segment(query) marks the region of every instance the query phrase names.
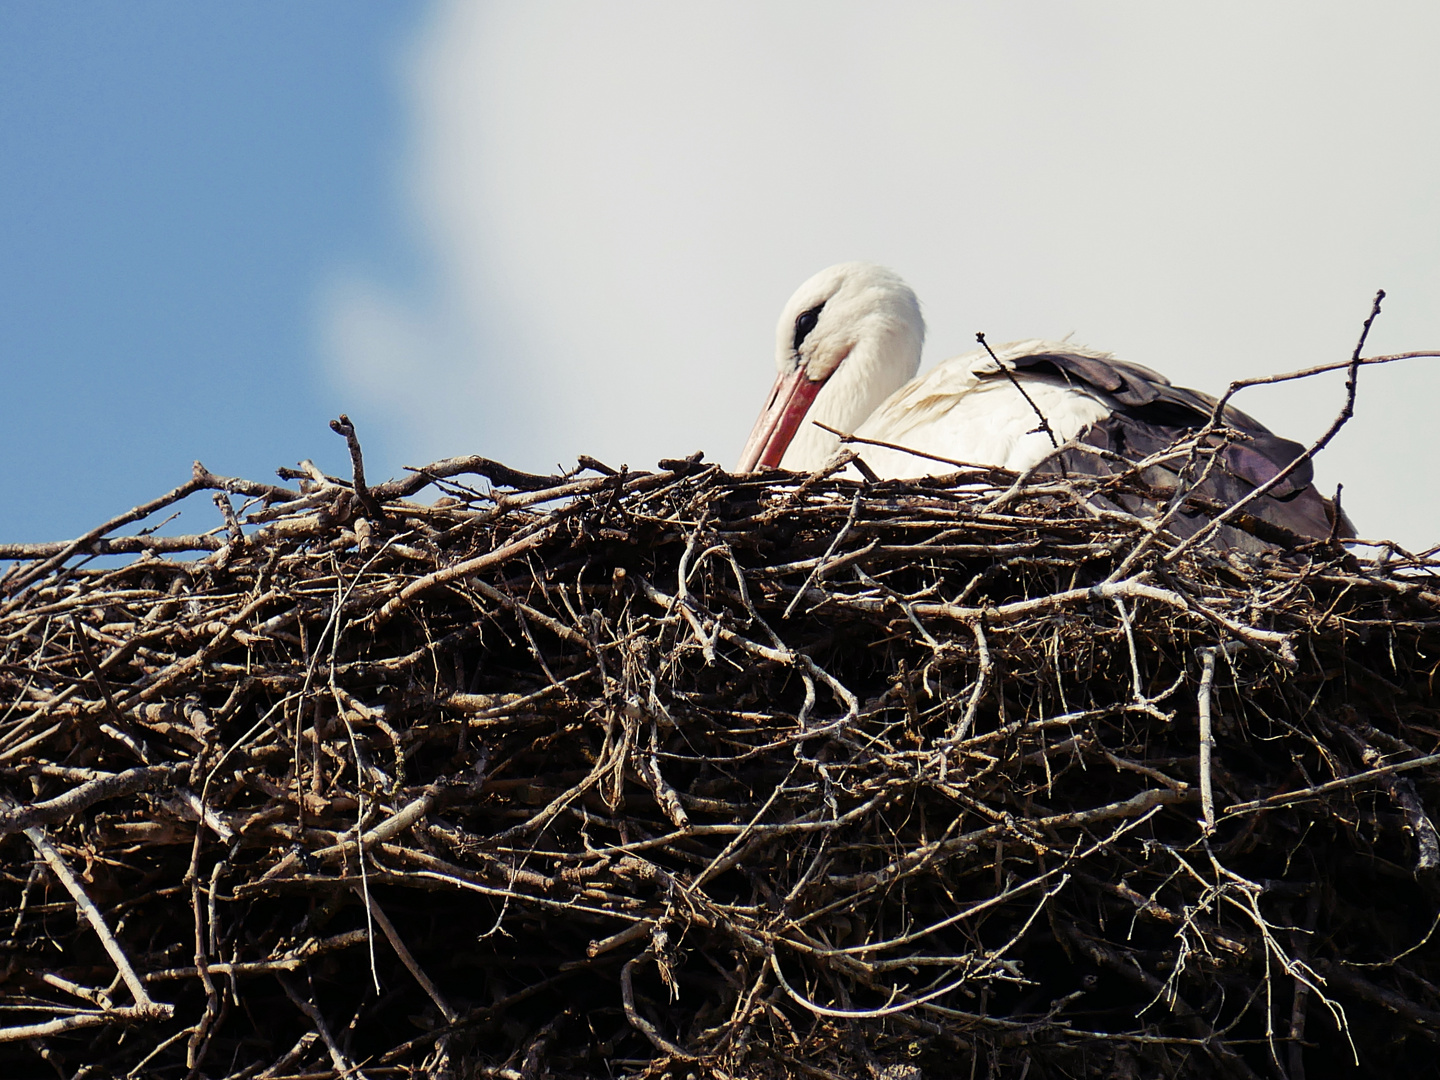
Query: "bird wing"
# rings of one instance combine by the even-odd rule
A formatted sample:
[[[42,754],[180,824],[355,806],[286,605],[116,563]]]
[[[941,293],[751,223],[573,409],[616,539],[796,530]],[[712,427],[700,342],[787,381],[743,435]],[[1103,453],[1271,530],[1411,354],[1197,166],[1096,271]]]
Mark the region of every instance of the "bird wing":
[[[1079,438],[1135,462],[1170,448],[1183,434],[1203,427],[1214,414],[1218,399],[1201,392],[1175,386],[1152,370],[1089,351],[1032,347],[1043,343],[1024,343],[1012,356],[997,354],[1021,372],[1058,373],[1088,389],[1101,391],[1115,403],[1110,415],[1092,424]],[[1223,415],[1226,425],[1241,435],[1233,441],[1208,440],[1219,449],[1218,465],[1195,488],[1196,496],[1215,503],[1230,506],[1270,481],[1305,453],[1304,445],[1277,435],[1242,410],[1227,405]],[[1313,468],[1307,459],[1250,507],[1251,515],[1305,537],[1356,536],[1353,525],[1342,513],[1337,527],[1335,506],[1313,487]],[[1110,472],[1116,467],[1090,455],[1066,454],[1065,465],[1078,472]],[[1180,481],[1174,470],[1158,467],[1146,470],[1144,479],[1156,488],[1174,490]],[[1259,550],[1252,537],[1227,528],[1219,539],[1223,546]],[[1183,536],[1202,528],[1208,519],[1199,514],[1185,514],[1174,522],[1174,530]],[[991,361],[994,378],[1000,373]]]
[[[1107,412],[1119,405],[1140,405],[1152,402],[1165,390],[1173,389],[1162,375],[1141,366],[1117,360],[1108,354],[1078,346],[1034,339],[1000,346],[993,357],[982,349],[947,359],[901,388],[878,407],[857,431],[864,433],[884,432],[887,439],[904,443],[907,436],[937,426],[976,394],[987,397],[987,407],[993,411],[998,403],[996,391],[1007,385],[1000,364],[1028,376],[1027,383],[1037,378],[1078,392],[1087,399],[1073,419],[1069,415],[1046,416],[1062,439],[1073,436],[1097,414],[1089,403],[1103,403]],[[1034,427],[1033,408],[1022,402],[1026,427]],[[966,422],[975,422],[979,417],[966,417]],[[1004,464],[999,459],[981,463]]]
[[[1135,462],[1167,448],[1186,433],[1205,426],[1218,403],[1211,395],[1176,386],[1156,371],[1083,346],[1030,339],[997,347],[994,357],[982,350],[947,359],[891,396],[865,423],[859,431],[920,450],[929,433],[1003,417],[981,411],[983,399],[998,400],[1006,366],[1024,383],[1062,441],[1075,436]],[[1224,444],[1214,439],[1221,460],[1196,490],[1201,498],[1229,505],[1271,480],[1305,452],[1303,445],[1277,435],[1241,410],[1227,406],[1223,419],[1241,438]],[[1334,518],[1334,506],[1313,488],[1313,470],[1307,460],[1253,505],[1254,515],[1303,536],[1328,537]],[[1122,467],[1087,454],[1066,454],[1063,461],[1069,472],[1109,473]],[[1154,487],[1173,490],[1179,482],[1175,471],[1158,466],[1147,471],[1145,479]],[[1175,522],[1182,535],[1203,526],[1205,518],[1195,516]],[[1232,547],[1252,547],[1248,538],[1226,529]],[[1006,460],[959,454],[962,459],[1005,465]],[[1353,526],[1343,517],[1337,535],[1354,536]],[[1018,413],[1007,421],[1030,423],[1026,415]],[[1073,393],[1054,394],[1057,383]]]
[[[983,354],[969,354],[943,362],[896,392],[856,429],[857,435],[956,461],[1023,469],[1035,464],[1053,448],[1048,436],[1039,433],[1035,408],[1038,403],[1060,440],[1071,438],[1110,413],[1111,405],[1100,393],[1073,386],[1051,373],[1023,373],[1028,398]],[[902,477],[928,475],[939,468],[935,461],[897,451],[865,450],[864,458],[879,475]]]

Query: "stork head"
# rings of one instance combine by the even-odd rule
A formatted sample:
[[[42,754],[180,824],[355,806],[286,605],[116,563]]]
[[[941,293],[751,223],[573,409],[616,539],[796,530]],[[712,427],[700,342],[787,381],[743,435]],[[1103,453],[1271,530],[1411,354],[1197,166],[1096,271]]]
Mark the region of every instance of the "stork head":
[[[737,472],[748,472],[760,466],[801,470],[819,468],[827,462],[838,444],[837,438],[808,421],[820,421],[841,431],[852,431],[884,400],[913,377],[919,365],[925,327],[914,292],[891,270],[864,262],[846,262],[825,269],[804,283],[786,305],[777,327],[776,352],[777,377],[738,463]]]

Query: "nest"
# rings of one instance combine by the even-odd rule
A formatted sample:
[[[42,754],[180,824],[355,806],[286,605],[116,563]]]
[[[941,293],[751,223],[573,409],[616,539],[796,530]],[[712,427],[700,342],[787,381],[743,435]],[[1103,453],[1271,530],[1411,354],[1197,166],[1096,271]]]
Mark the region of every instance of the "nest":
[[[0,617],[1,1071],[6,1075],[313,1078],[442,1075],[507,1077],[1287,1077],[1425,1072],[1440,1040],[1440,943],[1436,942],[1440,720],[1432,690],[1440,644],[1439,562],[1395,551],[1364,562],[1329,540],[1244,554],[1170,536],[1121,507],[1149,497],[1136,476],[1019,479],[998,469],[905,484],[784,475],[733,477],[692,457],[656,471],[529,476],[477,457],[439,462],[403,480],[367,488],[352,433],[355,478],[281,470],[297,489],[196,473],[182,488],[69,544],[13,546]],[[116,532],[200,491],[213,492],[224,523],[199,536]]]

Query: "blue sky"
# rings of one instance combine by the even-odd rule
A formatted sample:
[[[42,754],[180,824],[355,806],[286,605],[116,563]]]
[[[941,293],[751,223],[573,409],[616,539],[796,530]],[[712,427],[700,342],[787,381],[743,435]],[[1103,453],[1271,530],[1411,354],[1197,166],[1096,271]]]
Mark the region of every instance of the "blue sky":
[[[357,421],[375,477],[452,454],[480,453],[536,470],[587,455],[638,468],[697,449],[732,463],[772,377],[773,322],[793,288],[823,266],[857,257],[891,265],[917,288],[929,327],[925,364],[969,348],[978,329],[994,341],[1065,336],[1163,371],[1178,383],[1217,393],[1231,380],[1347,358],[1376,287],[1391,294],[1372,337],[1372,353],[1440,347],[1440,71],[1433,62],[1440,6],[1407,1],[1156,4],[1149,0],[861,3],[856,0],[732,0],[724,5],[458,0],[213,4],[7,1],[0,24],[0,540],[66,538],[183,480],[197,457],[212,470],[263,478],[305,456],[343,473],[343,444],[324,425],[342,409]],[[1360,532],[1423,548],[1440,541],[1440,454],[1433,435],[1440,360],[1365,371],[1356,416],[1316,467],[1327,491],[1340,481]],[[1285,435],[1313,439],[1340,407],[1339,379],[1246,392],[1237,404]],[[216,524],[209,504],[186,511],[186,530]]]
[[[400,281],[414,263],[397,222],[396,161],[404,138],[399,61],[425,8],[410,4],[325,0],[218,5],[177,2],[78,3],[13,0],[0,6],[0,369],[0,539],[67,538],[184,480],[194,458],[215,472],[270,477],[275,467],[309,456],[336,470],[348,459],[325,423],[344,403],[316,361],[314,310],[317,287],[338,261],[362,260]]]

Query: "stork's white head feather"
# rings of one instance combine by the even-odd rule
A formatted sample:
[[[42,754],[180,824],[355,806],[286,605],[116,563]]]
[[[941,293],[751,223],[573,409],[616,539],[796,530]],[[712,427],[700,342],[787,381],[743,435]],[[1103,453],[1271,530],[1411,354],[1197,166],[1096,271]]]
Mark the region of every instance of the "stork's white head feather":
[[[839,440],[811,422],[815,420],[842,431],[852,431],[883,401],[914,377],[919,365],[925,328],[917,297],[899,276],[884,267],[862,262],[846,262],[827,268],[806,281],[787,303],[777,326],[776,349],[777,380],[742,456],[738,469],[745,472],[759,464],[802,470],[820,468],[834,454]]]

